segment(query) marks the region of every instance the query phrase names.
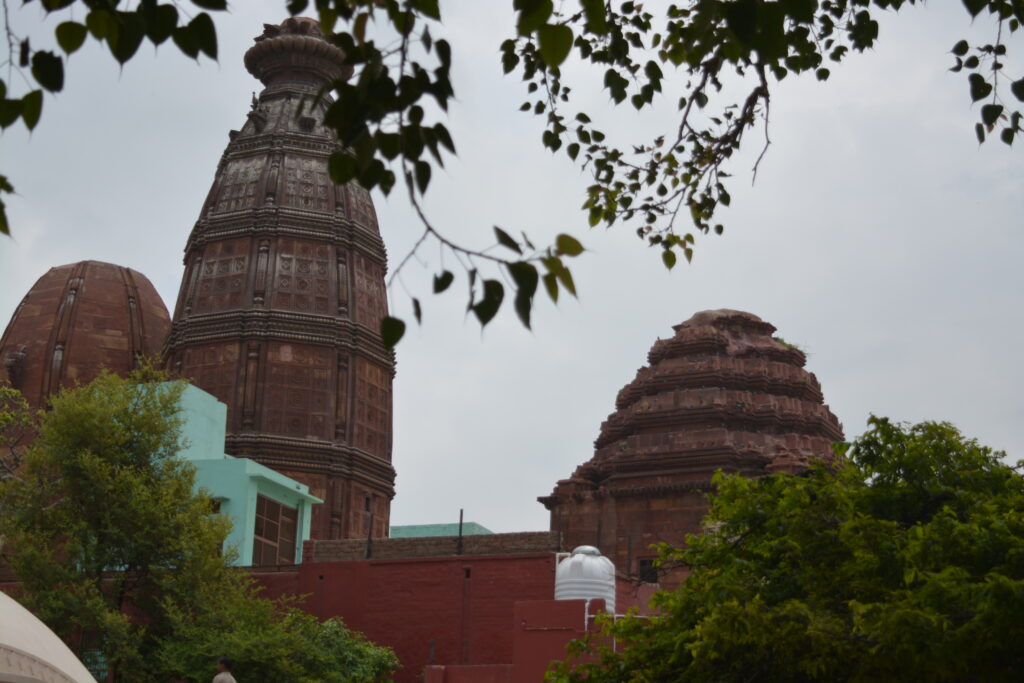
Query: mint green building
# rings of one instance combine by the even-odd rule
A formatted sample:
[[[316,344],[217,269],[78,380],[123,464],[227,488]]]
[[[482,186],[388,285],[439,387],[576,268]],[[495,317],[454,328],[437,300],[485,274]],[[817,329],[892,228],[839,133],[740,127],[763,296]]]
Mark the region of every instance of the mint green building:
[[[179,456],[191,462],[196,470],[196,487],[207,491],[218,506],[219,513],[229,517],[234,525],[225,543],[237,552],[236,564],[241,566],[291,564],[301,562],[302,541],[309,540],[312,506],[323,502],[309,493],[307,486],[249,459],[233,457],[224,453],[227,413],[227,406],[205,391],[190,385],[184,389],[181,399],[182,445]]]
[[[439,524],[399,525],[390,527],[389,536],[393,538],[415,538],[455,536],[459,535],[459,523],[441,523]],[[462,526],[462,532],[463,536],[493,534],[491,530],[475,522],[465,522]]]

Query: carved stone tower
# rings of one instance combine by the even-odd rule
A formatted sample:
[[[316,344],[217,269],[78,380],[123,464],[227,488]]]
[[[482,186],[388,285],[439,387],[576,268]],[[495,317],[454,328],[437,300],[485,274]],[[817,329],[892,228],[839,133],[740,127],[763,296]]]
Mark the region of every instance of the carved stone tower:
[[[804,369],[805,354],[773,336],[776,327],[749,313],[725,309],[701,312],[674,328],[673,337],[655,342],[648,355],[648,364],[618,393],[615,412],[602,424],[592,459],[577,468],[571,478],[559,481],[551,495],[538,499],[551,511],[551,530],[559,532],[563,548],[592,544],[613,560],[619,572],[645,582],[661,581],[668,588],[678,584],[680,571],[659,578],[651,562],[658,555],[650,546],[660,542],[683,545],[686,533],[699,534],[707,506],[705,495],[717,470],[754,477],[779,472],[797,473],[812,461],[832,459],[832,444],[843,439],[842,427],[826,405],[816,376]]]
[[[393,355],[383,347],[378,328],[387,308],[385,286],[386,256],[369,193],[357,185],[334,186],[327,173],[328,157],[340,148],[332,132],[320,125],[328,102],[315,100],[322,85],[344,76],[341,51],[324,39],[317,23],[308,19],[287,19],[281,26],[269,25],[244,56],[247,69],[265,84],[240,131],[232,131],[208,196],[185,248],[185,269],[166,350],[167,367],[229,405],[227,453],[256,460],[308,485],[325,502],[314,509],[312,538],[360,538],[386,535],[395,475],[391,462]]]

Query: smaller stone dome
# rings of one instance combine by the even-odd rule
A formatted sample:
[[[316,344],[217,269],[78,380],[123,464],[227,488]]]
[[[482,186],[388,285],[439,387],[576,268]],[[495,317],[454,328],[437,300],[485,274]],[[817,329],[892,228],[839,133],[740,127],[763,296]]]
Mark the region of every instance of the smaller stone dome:
[[[63,387],[91,381],[103,368],[125,375],[134,368],[140,356],[159,356],[170,327],[170,318],[164,303],[149,280],[138,271],[92,260],[52,268],[37,281],[21,301],[0,339],[0,380],[6,380],[22,392],[33,407],[44,407],[48,397]]]
[[[578,467],[570,478],[559,481],[551,494],[538,499],[551,511],[551,530],[559,533],[562,546],[595,544],[612,560],[617,571],[636,581],[674,587],[686,571],[681,568],[657,568],[654,544],[682,545],[687,533],[700,533],[708,506],[704,493],[713,489],[711,479],[718,470],[755,477],[776,473],[800,473],[813,462],[833,459],[833,443],[844,439],[841,425],[825,403],[817,378],[805,369],[805,353],[774,336],[775,327],[753,314],[727,309],[703,311],[673,327],[673,336],[656,341],[647,355],[648,362],[617,395],[614,412],[602,423],[592,458]]]

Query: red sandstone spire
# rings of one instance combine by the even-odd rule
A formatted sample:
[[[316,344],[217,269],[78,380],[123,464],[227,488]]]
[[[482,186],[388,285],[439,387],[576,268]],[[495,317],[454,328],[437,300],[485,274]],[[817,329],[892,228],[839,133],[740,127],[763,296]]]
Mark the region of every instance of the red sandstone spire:
[[[313,513],[313,538],[357,538],[386,535],[395,474],[391,462],[391,385],[394,372],[393,356],[381,343],[378,326],[387,309],[384,280],[386,257],[369,194],[358,185],[334,186],[327,172],[328,157],[340,147],[332,133],[321,125],[329,99],[317,97],[323,84],[348,75],[340,63],[342,55],[311,19],[288,19],[279,26],[269,24],[245,57],[246,67],[267,86],[253,102],[241,131],[232,131],[201,214],[186,244],[184,273],[167,350],[168,366],[229,405],[227,452],[259,461],[309,485],[312,493],[326,501]]]
[[[618,394],[615,412],[602,424],[593,458],[579,467],[570,479],[559,481],[552,494],[539,499],[551,512],[552,530],[562,532],[562,547],[593,543],[614,561],[619,571],[636,575],[644,562],[655,555],[648,546],[659,541],[681,544],[686,533],[697,533],[706,507],[701,491],[710,489],[710,478],[718,469],[755,476],[781,471],[796,472],[812,460],[832,458],[832,443],[843,439],[841,425],[825,404],[815,376],[803,369],[806,359],[802,352],[773,338],[774,327],[749,313],[725,309],[701,312],[676,327],[672,338],[657,341],[648,354],[648,363]]]

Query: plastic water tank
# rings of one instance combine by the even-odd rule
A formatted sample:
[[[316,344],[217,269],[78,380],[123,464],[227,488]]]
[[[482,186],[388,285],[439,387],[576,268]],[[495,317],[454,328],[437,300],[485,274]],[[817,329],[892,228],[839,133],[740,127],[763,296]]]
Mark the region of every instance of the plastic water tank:
[[[598,548],[591,546],[579,546],[573,550],[571,554],[560,562],[556,568],[555,587],[555,600],[601,599],[605,601],[607,612],[614,613],[616,588],[615,571],[613,563],[606,557],[602,556]]]

